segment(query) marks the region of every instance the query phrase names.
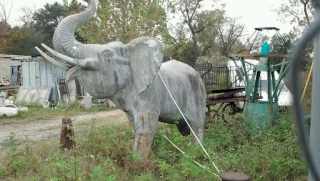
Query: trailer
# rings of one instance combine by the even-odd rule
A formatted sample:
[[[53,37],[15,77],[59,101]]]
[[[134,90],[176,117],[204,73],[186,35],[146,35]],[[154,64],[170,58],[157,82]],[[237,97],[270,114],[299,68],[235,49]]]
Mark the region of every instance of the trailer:
[[[208,63],[206,64],[198,64],[194,67],[199,73],[205,86],[207,97],[206,105],[207,109],[207,116],[211,116],[218,119],[226,120],[227,115],[233,115],[242,111],[242,107],[239,107],[239,102],[245,102],[245,96],[241,93],[245,91],[245,86],[241,86],[238,81],[233,80],[239,80],[239,77],[235,74],[231,73],[232,69],[226,66],[224,67],[215,67]]]

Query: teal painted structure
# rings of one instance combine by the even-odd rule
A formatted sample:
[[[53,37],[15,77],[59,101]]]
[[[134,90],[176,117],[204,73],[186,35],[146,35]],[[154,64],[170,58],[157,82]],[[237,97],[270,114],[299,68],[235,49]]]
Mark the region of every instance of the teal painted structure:
[[[279,110],[278,99],[280,93],[284,85],[281,82],[281,80],[288,69],[287,62],[284,58],[282,64],[281,62],[281,67],[278,80],[275,79],[275,66],[270,64],[272,63],[269,59],[266,64],[261,64],[253,65],[252,75],[248,75],[248,72],[244,71],[244,77],[247,82],[245,86],[246,94],[246,103],[245,101],[243,112],[245,119],[243,124],[248,124],[249,122],[251,132],[256,133],[260,133],[266,130],[269,125],[275,125],[279,123],[280,114]],[[267,72],[268,94],[268,101],[263,101],[259,100],[260,76],[262,72]],[[243,67],[245,67],[245,62],[243,57],[240,57],[241,62]],[[261,57],[267,58],[268,55]]]
[[[253,66],[252,74],[249,76],[246,69],[244,58],[243,56],[232,57],[232,60],[240,59],[242,66],[243,72],[243,76],[245,79],[245,97],[245,102],[243,111],[245,119],[243,123],[244,125],[248,121],[252,132],[257,133],[262,132],[268,128],[268,126],[278,124],[280,115],[279,109],[278,100],[280,93],[284,86],[284,85],[281,81],[288,70],[288,61],[285,59],[286,55],[270,54],[270,45],[266,42],[264,42],[261,47],[261,51],[259,56],[250,56],[248,57],[260,58],[260,63]],[[260,96],[259,88],[262,84],[260,81],[260,76],[263,72],[267,74],[267,93],[268,99],[263,101],[259,100]],[[256,28],[254,34],[257,32],[256,38],[263,30],[276,30],[278,38],[282,39],[281,38],[278,28],[274,27],[262,27],[260,28]],[[283,58],[282,63],[274,65],[271,64],[273,58]],[[281,65],[279,76],[276,81],[275,76],[275,67]]]
[[[265,41],[262,45],[261,50],[261,55],[269,55],[270,53],[270,47],[268,43],[266,42]]]
[[[250,125],[250,128],[251,132],[256,133],[262,132],[262,131],[266,130],[268,126],[278,124],[279,122],[279,116],[280,116],[278,103],[274,102],[270,103],[266,101],[258,101],[254,103],[252,102],[247,102],[245,103],[244,114],[246,118],[246,121],[248,121]]]
[[[277,101],[277,94],[273,97],[271,96],[273,91],[271,92],[272,87],[275,83],[274,76],[270,76],[270,74],[274,74],[274,70],[267,65],[254,65],[253,73],[251,78],[246,88],[246,101],[244,109],[244,115],[247,121],[249,121],[250,129],[254,132],[259,132],[265,130],[271,123],[274,124],[279,121],[279,107]],[[268,101],[259,101],[258,97],[259,93],[258,90],[260,79],[260,75],[262,71],[266,71],[268,76]],[[252,89],[253,86],[253,91]]]

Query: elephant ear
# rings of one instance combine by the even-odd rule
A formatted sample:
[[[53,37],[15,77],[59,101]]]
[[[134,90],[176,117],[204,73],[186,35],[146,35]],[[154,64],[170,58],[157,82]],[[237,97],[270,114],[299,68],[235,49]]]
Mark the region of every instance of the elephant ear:
[[[143,92],[153,81],[158,72],[163,60],[163,47],[162,43],[158,40],[154,38],[148,37],[140,37],[135,39],[128,43],[128,46],[130,54],[130,66],[132,70],[134,83],[139,93]]]

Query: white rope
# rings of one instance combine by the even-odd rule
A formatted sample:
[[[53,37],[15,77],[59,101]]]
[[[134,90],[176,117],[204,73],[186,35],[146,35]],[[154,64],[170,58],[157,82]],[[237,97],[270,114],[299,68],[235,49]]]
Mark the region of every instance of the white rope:
[[[163,83],[167,90],[171,98],[175,104],[179,111],[182,116],[190,129],[192,133],[203,150],[215,168],[218,172],[219,173],[220,171],[219,170],[212,160],[208,153],[205,149],[195,133],[191,127],[189,123],[182,112],[172,95],[166,84],[163,79],[159,71],[158,74]]]
[[[209,171],[211,173],[219,178],[220,178],[220,176],[214,173],[207,167],[202,165],[198,162],[194,160],[193,161],[193,162],[202,168]],[[186,154],[177,146],[169,139],[166,135],[162,134],[165,138],[166,140],[167,138],[167,142],[168,141],[180,152],[184,155]]]

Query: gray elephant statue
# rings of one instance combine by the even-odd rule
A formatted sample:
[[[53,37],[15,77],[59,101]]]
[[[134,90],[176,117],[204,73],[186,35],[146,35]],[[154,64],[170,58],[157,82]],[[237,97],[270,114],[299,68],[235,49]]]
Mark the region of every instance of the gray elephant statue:
[[[163,63],[163,46],[161,42],[155,38],[145,37],[140,37],[133,40],[126,44],[119,41],[103,44],[83,44],[74,39],[74,34],[79,25],[87,21],[94,16],[96,9],[96,2],[93,0],[88,0],[89,6],[89,10],[66,17],[60,22],[55,31],[53,38],[54,50],[42,44],[45,49],[61,61],[52,58],[36,47],[36,50],[47,60],[53,64],[67,71],[67,80],[76,79],[79,83],[91,96],[102,99],[106,98],[109,99],[125,112],[135,132],[134,151],[136,151],[145,158],[149,156],[159,121],[172,124],[177,124],[178,130],[184,135],[188,135],[190,131],[188,126],[184,119],[175,120],[173,118],[180,114],[178,109],[175,104],[161,79],[163,79],[180,109],[183,113],[193,131],[200,141],[203,139],[205,123],[206,99],[206,92],[200,76],[198,72],[187,64],[174,60]],[[192,142],[197,144],[195,137],[191,134]]]

